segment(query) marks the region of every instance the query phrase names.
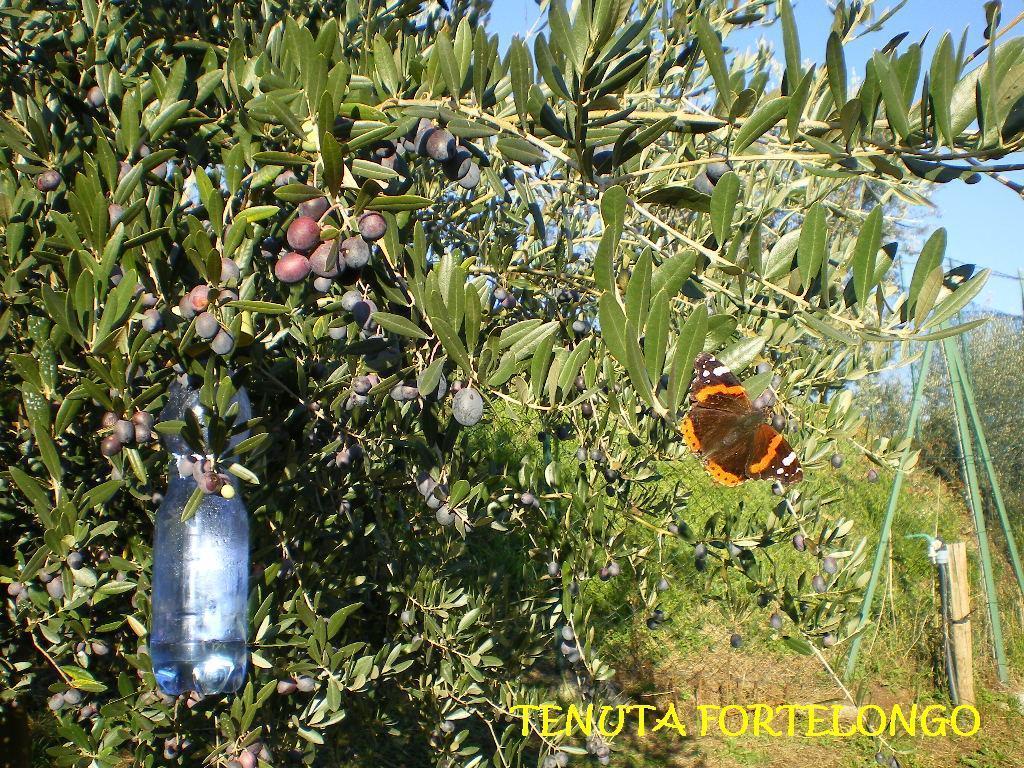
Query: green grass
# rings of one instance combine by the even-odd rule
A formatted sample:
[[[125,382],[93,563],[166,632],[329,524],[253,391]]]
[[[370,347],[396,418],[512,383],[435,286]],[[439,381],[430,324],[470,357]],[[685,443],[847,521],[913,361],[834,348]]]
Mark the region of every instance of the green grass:
[[[672,586],[656,600],[669,619],[654,633],[645,624],[652,602],[638,592],[636,581],[625,567],[621,577],[604,582],[594,578],[584,581],[581,596],[595,626],[595,652],[619,672],[616,682],[633,701],[692,702],[697,684],[686,675],[713,661],[711,677],[725,698],[748,704],[766,696],[796,703],[810,703],[818,696],[838,690],[832,677],[814,657],[799,656],[767,624],[772,607],[758,609],[735,578],[727,584],[695,570],[692,546],[676,537],[661,537],[639,523],[628,529],[627,541],[634,551],[659,550],[658,562]],[[987,618],[980,588],[973,523],[960,497],[923,469],[908,476],[898,501],[890,547],[875,600],[874,623],[866,630],[855,675],[849,686],[863,702],[948,703],[941,671],[941,638],[934,570],[924,540],[906,537],[924,532],[947,541],[966,541],[973,572],[973,618],[976,680],[987,738],[961,743],[903,738],[891,740],[903,767],[951,766],[1015,766],[1022,721],[1012,696],[989,688],[994,682]],[[691,739],[666,743],[623,739],[616,746],[612,766],[662,768],[687,765],[762,766],[789,765],[870,765],[879,746],[874,739],[827,740],[744,738],[728,740]],[[883,470],[877,483],[865,479],[873,464],[849,454],[842,468],[811,468],[802,487],[809,493],[835,492],[842,498],[827,513],[854,521],[851,539],[866,538],[866,559],[858,570],[869,571],[894,475]],[[715,485],[692,457],[660,465],[662,491],[679,483],[691,493],[683,515],[692,529],[699,532],[708,516],[744,506],[744,515],[761,517],[778,502],[766,483],[748,483],[734,490]],[[1019,683],[1024,675],[1024,632],[1021,627],[1020,596],[998,537],[993,541],[1007,649],[1014,678]],[[510,417],[499,421],[505,441],[512,437],[519,448],[540,452],[535,422]],[[806,570],[808,554],[777,546],[773,554],[783,574]],[[843,669],[848,646],[845,640],[823,653],[836,671]],[[562,468],[575,472],[574,442],[560,446]],[[776,670],[753,687],[742,683],[763,669]],[[732,631],[743,635],[743,648],[733,651],[727,642]]]
[[[939,666],[941,643],[934,573],[922,539],[907,539],[908,534],[927,533],[947,541],[966,540],[974,571],[975,663],[979,689],[993,681],[986,616],[980,595],[972,524],[963,503],[934,477],[920,471],[909,478],[899,499],[892,532],[891,561],[885,564],[875,603],[875,623],[866,631],[856,672],[849,688],[862,691],[865,702],[888,698],[904,703],[946,702]],[[724,660],[717,677],[748,674],[751,658],[785,669],[799,659],[766,624],[770,609],[734,609],[727,599],[712,608],[700,590],[706,579],[693,568],[689,545],[681,544],[670,579],[674,586],[659,602],[671,619],[654,635],[635,616],[603,633],[599,650],[610,663],[634,678],[626,687],[636,696],[665,689],[666,668],[713,656]],[[868,556],[862,570],[869,570],[893,477],[885,472],[878,483],[866,482],[867,463],[849,456],[842,470],[826,468],[809,473],[808,483],[821,489],[833,487],[842,493],[841,514],[855,522],[854,535],[868,538]],[[776,765],[805,749],[817,748],[869,764],[878,746],[874,740],[864,738],[847,742],[810,744],[744,739],[715,742],[714,757],[724,765]],[[1011,719],[1017,724],[991,736],[996,743],[968,747],[961,756],[964,765],[1010,766],[1016,763],[1005,757],[1005,741],[1014,741],[1021,722],[1007,696],[986,691],[980,705],[990,720]],[[700,526],[699,510],[720,509],[741,500],[753,510],[764,509],[775,502],[762,487],[750,486],[735,490],[710,486],[694,472],[692,460],[685,460],[673,471],[684,474],[703,503],[688,512],[691,528]],[[1005,558],[997,558],[1003,618],[1014,675],[1020,680],[1024,639],[1020,624],[1020,597]],[[833,688],[831,677],[820,668],[808,690],[798,684],[787,691],[784,675],[766,680],[763,690],[744,690],[742,685],[725,684],[726,700],[731,696],[739,703],[755,703],[751,696],[772,694],[771,686],[782,684],[783,698],[813,695],[813,688]],[[597,613],[612,612],[616,602],[628,598],[629,585],[601,585],[588,592]],[[903,766],[936,765],[921,743],[899,738],[894,743]],[[824,654],[838,672],[845,662],[846,642]],[[744,646],[739,652],[728,649],[726,637],[734,631],[743,634]],[[644,745],[632,745],[640,752],[626,752],[620,765],[633,765],[636,756],[644,757]],[[800,556],[779,557],[780,567],[796,566]],[[646,766],[676,765],[670,760],[645,759]],[[713,597],[726,598],[730,590],[712,586]],[[634,533],[640,541],[652,537],[642,528]]]

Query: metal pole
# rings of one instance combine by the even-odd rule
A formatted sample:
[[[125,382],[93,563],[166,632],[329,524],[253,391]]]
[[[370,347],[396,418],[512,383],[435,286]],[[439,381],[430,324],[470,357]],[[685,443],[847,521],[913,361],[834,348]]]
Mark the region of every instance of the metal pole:
[[[949,374],[965,476],[968,492],[968,502],[974,518],[979,542],[979,549],[988,610],[990,619],[997,676],[1001,682],[1007,683],[1009,677],[988,538],[976,468],[973,442],[968,424],[959,347],[955,339],[947,338],[943,342]]]
[[[1019,587],[1024,595],[1024,569],[1021,562],[1018,548],[1008,516],[980,417],[977,409],[972,385],[965,369],[961,371],[960,379],[968,412],[973,426],[973,431],[992,492],[992,499],[997,509],[1001,525],[1005,536],[1013,570]]]
[[[912,445],[908,444],[902,456],[894,478],[873,563],[870,579],[866,588],[858,626],[858,632],[852,639],[845,669],[844,676],[848,679],[854,671],[864,629],[870,620],[873,600],[887,551],[891,534],[891,529]],[[928,376],[933,350],[933,342],[929,341],[925,343],[920,373],[914,388],[910,412],[905,436],[909,439],[915,436],[923,399],[923,389]]]
[[[1018,269],[1018,278],[1021,292],[1022,308],[1022,312],[1024,312],[1024,270]]]

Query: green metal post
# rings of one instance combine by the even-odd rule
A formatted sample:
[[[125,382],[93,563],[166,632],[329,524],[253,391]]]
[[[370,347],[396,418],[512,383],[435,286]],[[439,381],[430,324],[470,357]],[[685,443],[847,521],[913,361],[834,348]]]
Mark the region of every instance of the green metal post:
[[[972,423],[974,435],[992,492],[992,499],[996,507],[1007,544],[1011,562],[1018,585],[1024,595],[1024,573],[1016,540],[1008,516],[980,417],[976,405],[973,388],[965,368],[960,369],[960,379],[965,397],[965,403]]]
[[[874,559],[870,579],[866,588],[857,634],[852,638],[844,674],[847,679],[851,676],[855,668],[860,645],[863,635],[862,631],[870,620],[873,600],[888,549],[892,525],[911,449],[909,443],[902,456],[893,481]],[[929,341],[925,345],[920,373],[914,387],[913,397],[905,435],[908,440],[915,436],[923,399],[924,386],[928,376],[933,350],[933,342]]]
[[[965,390],[958,344],[954,338],[948,338],[943,341],[949,375],[964,468],[965,479],[968,489],[968,501],[974,518],[979,544],[979,552],[990,620],[998,680],[1004,683],[1008,682],[1008,670],[987,532],[976,468],[974,450],[965,404]]]

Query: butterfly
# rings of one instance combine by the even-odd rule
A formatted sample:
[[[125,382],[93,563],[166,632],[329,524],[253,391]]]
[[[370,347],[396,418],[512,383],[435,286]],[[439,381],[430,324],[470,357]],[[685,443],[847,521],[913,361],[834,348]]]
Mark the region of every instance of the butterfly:
[[[710,354],[702,353],[694,360],[694,376],[690,391],[691,406],[680,427],[685,442],[691,451],[701,456],[712,478],[723,485],[734,486],[748,479],[776,480],[784,484],[800,481],[804,474],[796,454],[782,435],[765,421],[765,413],[753,405],[742,384],[729,368]]]

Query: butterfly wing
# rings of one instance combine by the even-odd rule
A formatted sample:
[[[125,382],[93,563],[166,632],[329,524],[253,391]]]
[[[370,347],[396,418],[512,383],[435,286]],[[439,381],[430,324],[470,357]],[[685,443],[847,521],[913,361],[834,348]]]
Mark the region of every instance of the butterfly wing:
[[[694,375],[690,392],[691,408],[681,424],[683,438],[690,450],[702,456],[708,471],[716,482],[729,486],[737,485],[747,479],[779,480],[785,484],[802,480],[802,470],[795,453],[782,436],[771,426],[753,418],[755,410],[742,384],[727,366],[708,353],[703,353],[694,360]]]
[[[729,368],[708,353],[703,353],[694,360],[694,375],[690,392],[691,407],[681,426],[683,438],[690,450],[703,456],[706,467],[714,480],[725,485],[737,485],[745,479],[745,470],[749,444],[744,435],[753,408],[742,384]]]
[[[782,435],[769,424],[761,424],[757,430],[748,456],[744,474],[751,479],[777,480],[785,484],[801,481],[803,475],[802,468],[795,452]]]
[[[740,414],[749,414],[753,409],[752,404],[742,384],[729,368],[709,353],[702,353],[694,360],[694,375],[691,385],[689,398],[692,405]]]

